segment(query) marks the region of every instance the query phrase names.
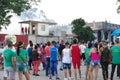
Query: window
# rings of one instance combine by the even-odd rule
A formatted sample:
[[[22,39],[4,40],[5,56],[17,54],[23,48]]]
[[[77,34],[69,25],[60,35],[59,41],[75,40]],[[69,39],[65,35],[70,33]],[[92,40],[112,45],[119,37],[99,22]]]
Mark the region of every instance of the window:
[[[41,25],[41,30],[44,31],[45,31],[45,25]]]

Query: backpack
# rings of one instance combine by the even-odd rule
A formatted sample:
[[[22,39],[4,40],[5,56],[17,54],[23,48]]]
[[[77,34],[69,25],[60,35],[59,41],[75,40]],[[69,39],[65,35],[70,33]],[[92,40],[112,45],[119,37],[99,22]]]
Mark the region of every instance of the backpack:
[[[109,63],[110,53],[110,49],[109,51],[108,47],[103,47],[103,51],[102,52],[100,61],[102,62],[106,62]]]

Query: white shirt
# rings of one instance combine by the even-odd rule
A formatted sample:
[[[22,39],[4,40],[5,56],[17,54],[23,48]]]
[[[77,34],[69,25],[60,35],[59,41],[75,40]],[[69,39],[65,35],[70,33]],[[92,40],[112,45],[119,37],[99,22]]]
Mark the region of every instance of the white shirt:
[[[79,46],[81,50],[81,53],[85,53],[86,46],[82,44]]]
[[[62,62],[65,63],[71,63],[71,62],[70,49],[68,48],[64,48],[63,51],[63,57]]]

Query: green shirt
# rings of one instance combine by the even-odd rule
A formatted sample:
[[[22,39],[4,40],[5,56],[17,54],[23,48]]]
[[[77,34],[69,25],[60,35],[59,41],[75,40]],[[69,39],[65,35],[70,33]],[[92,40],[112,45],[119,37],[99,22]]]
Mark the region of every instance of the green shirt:
[[[115,45],[116,46],[113,46],[110,50],[110,51],[112,55],[112,63],[115,64],[120,64],[120,47]]]
[[[7,67],[13,67],[12,61],[12,57],[15,57],[15,51],[14,53],[11,49],[7,49],[5,50],[4,50],[3,54],[4,62],[4,66]]]
[[[16,60],[17,62],[23,62],[23,61],[27,61],[27,55],[28,55],[28,53],[27,50],[24,49],[20,49],[20,53],[19,53],[19,56],[16,54]],[[16,53],[17,53],[17,52]]]
[[[85,54],[86,60],[90,60],[89,51],[90,53],[91,48],[86,48],[85,50]]]

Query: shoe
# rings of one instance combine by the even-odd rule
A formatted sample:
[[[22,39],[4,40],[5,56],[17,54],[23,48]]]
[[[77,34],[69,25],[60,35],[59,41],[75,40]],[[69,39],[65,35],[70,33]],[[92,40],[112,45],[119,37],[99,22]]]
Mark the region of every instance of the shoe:
[[[64,69],[60,68],[61,71],[64,71],[62,70]]]
[[[32,74],[35,75],[35,73]]]
[[[35,74],[35,76],[41,76],[39,74]]]
[[[52,77],[50,77],[49,80],[52,80]]]
[[[74,78],[70,77],[69,76],[68,80],[74,80]]]
[[[58,78],[57,76],[56,80],[60,80],[59,76]]]

